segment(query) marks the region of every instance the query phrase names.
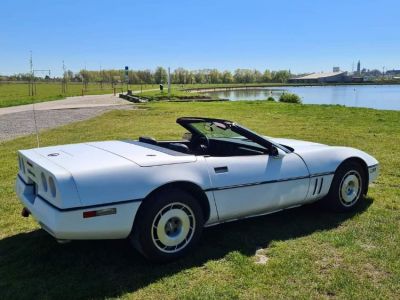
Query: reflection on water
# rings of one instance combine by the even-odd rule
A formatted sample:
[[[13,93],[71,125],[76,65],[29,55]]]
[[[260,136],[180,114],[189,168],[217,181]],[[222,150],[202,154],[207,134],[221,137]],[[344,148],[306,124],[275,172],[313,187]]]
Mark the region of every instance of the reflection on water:
[[[400,110],[400,85],[354,85],[352,86],[311,86],[293,87],[266,88],[235,90],[207,92],[207,94],[234,101],[239,100],[264,100],[271,96],[277,100],[283,92],[288,92],[298,94],[302,99],[303,103],[308,104],[336,104],[355,107],[366,107],[379,109]]]

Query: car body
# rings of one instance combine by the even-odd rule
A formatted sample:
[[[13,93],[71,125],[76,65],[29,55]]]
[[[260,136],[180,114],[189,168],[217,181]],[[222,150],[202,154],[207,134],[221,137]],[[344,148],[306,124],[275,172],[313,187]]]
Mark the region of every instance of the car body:
[[[262,136],[231,121],[207,118],[185,117],[176,121],[188,130],[187,140],[177,141],[159,141],[142,137],[137,141],[116,141],[94,142],[22,150],[18,152],[19,170],[16,182],[16,192],[24,207],[24,215],[32,214],[43,229],[59,240],[96,239],[121,239],[129,237],[141,252],[152,260],[168,260],[181,256],[195,243],[194,232],[203,227],[243,218],[265,214],[310,203],[328,197],[334,208],[341,210],[352,209],[367,190],[369,183],[376,179],[379,169],[378,161],[367,153],[353,148],[331,146],[303,141]],[[153,221],[152,226],[158,229],[140,243],[140,230],[148,232],[152,228],[142,228],[146,218]],[[336,174],[346,171],[348,175],[336,179],[338,187],[333,188]],[[144,249],[148,239],[153,240],[152,251]],[[167,205],[169,212],[157,216]],[[165,206],[153,211],[164,200]],[[164,236],[164,244],[157,239]],[[186,243],[181,250],[182,241]],[[183,199],[174,203],[174,199]]]

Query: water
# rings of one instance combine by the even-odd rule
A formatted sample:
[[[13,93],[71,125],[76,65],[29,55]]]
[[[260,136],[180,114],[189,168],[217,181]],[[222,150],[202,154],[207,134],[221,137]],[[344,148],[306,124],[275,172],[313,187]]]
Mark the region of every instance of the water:
[[[390,110],[400,110],[400,85],[343,85],[338,86],[295,86],[263,88],[249,88],[246,90],[235,90],[206,92],[209,95],[234,101],[237,100],[264,100],[271,96],[278,100],[280,95],[284,92],[294,93],[300,96],[304,104],[320,104],[343,105],[353,107],[363,107]]]

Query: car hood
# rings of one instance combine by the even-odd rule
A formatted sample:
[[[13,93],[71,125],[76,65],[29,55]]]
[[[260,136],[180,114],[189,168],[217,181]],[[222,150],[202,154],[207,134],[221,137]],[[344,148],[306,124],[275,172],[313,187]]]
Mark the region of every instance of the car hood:
[[[296,152],[301,152],[325,148],[327,148],[331,147],[331,146],[323,144],[312,142],[300,140],[281,138],[277,138],[265,137],[273,142],[291,148]]]
[[[311,174],[315,174],[327,172],[334,172],[343,161],[347,159],[356,157],[364,161],[367,166],[373,166],[379,163],[374,157],[361,150],[349,147],[333,146],[311,142],[299,140],[279,138],[274,138],[266,137],[273,142],[281,145],[290,147],[296,154],[302,157],[308,168]]]

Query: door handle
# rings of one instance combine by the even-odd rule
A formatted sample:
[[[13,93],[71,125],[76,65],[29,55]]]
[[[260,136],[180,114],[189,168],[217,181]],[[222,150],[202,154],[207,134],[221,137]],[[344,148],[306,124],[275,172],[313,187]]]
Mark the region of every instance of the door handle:
[[[214,169],[215,173],[219,174],[220,173],[224,173],[228,172],[228,167],[226,166],[222,166],[224,167],[215,167]]]

